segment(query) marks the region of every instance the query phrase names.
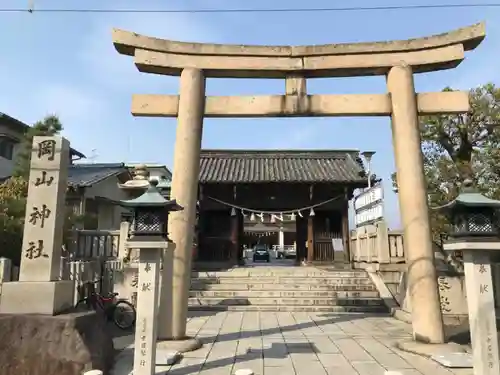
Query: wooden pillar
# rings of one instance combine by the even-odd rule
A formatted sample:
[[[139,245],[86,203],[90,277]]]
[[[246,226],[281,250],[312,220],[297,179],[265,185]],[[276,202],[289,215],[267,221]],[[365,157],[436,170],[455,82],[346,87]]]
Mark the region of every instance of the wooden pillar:
[[[238,263],[239,253],[239,237],[240,229],[239,220],[239,216],[243,216],[234,210],[236,209],[231,209],[231,231],[230,235],[231,245],[231,262],[233,265]]]
[[[237,216],[238,220],[238,245],[237,252],[238,250],[237,257],[238,265],[244,265],[243,252],[243,247],[244,227],[244,218],[243,216],[240,212]]]
[[[307,262],[310,263],[314,261],[314,216],[310,215],[311,211],[307,219]],[[314,194],[314,187],[312,184],[309,188],[309,202],[312,203]]]
[[[301,216],[297,216],[295,221],[296,227],[296,241],[297,261],[301,262],[305,259],[306,253],[305,251],[306,233],[304,225],[304,220]]]
[[[310,263],[314,261],[314,217],[310,215],[307,219],[307,262]]]
[[[347,194],[346,198],[342,208],[342,233],[344,252],[344,263],[350,263],[351,259],[350,244],[351,243],[349,227],[349,219],[348,215],[349,203],[347,199]]]

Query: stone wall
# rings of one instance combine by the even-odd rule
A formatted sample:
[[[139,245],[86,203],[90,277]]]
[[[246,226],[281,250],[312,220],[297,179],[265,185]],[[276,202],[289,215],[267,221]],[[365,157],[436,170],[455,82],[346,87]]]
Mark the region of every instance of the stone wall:
[[[468,317],[467,296],[465,284],[465,279],[464,275],[442,270],[438,272],[438,283],[440,298],[441,310],[446,320],[455,319],[461,321]],[[403,311],[409,314],[412,310],[411,303],[406,281],[406,273],[404,272],[402,276],[396,296],[396,300]],[[495,305],[498,310],[500,307],[500,264],[492,265],[494,280],[494,285]]]

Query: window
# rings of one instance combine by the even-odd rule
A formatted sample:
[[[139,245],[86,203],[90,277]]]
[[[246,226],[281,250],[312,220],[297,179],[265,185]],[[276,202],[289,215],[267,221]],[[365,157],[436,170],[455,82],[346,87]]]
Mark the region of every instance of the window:
[[[6,159],[11,160],[13,159],[14,150],[15,142],[9,139],[3,138],[2,140],[0,137],[0,156]]]

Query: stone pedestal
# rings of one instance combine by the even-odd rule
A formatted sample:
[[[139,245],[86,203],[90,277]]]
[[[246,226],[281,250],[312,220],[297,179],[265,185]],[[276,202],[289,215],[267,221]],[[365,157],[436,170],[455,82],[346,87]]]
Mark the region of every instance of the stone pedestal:
[[[69,281],[59,281],[64,221],[66,217],[66,196],[70,146],[68,141],[61,137],[55,137],[35,136],[33,142],[28,191],[19,282],[5,283],[2,290],[2,297],[0,305],[0,313],[29,314],[36,313],[54,315],[72,307],[74,291],[73,282]]]
[[[170,243],[166,241],[144,241],[131,239],[126,245],[139,250],[139,264],[137,306],[137,315],[135,331],[134,350],[134,358],[133,371],[134,375],[155,375],[157,331],[158,305],[159,300],[160,262],[163,249],[169,248]]]
[[[74,287],[74,281],[65,280],[63,281],[31,282],[8,282],[3,284],[0,307],[0,314],[40,314],[53,315],[67,311],[73,307]]]
[[[500,242],[473,242],[465,241],[445,244],[444,249],[449,251],[458,250],[462,250],[464,255],[464,266],[469,318],[473,356],[474,375],[500,375],[499,353],[493,287],[493,282],[490,261],[490,251],[500,251]]]

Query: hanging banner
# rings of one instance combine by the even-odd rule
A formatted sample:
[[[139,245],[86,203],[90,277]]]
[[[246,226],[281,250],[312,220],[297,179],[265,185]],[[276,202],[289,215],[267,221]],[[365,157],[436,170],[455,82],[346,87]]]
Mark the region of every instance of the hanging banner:
[[[384,219],[384,200],[383,188],[381,184],[378,184],[364,191],[354,198],[353,204],[355,212],[355,223],[356,227],[367,225]]]

